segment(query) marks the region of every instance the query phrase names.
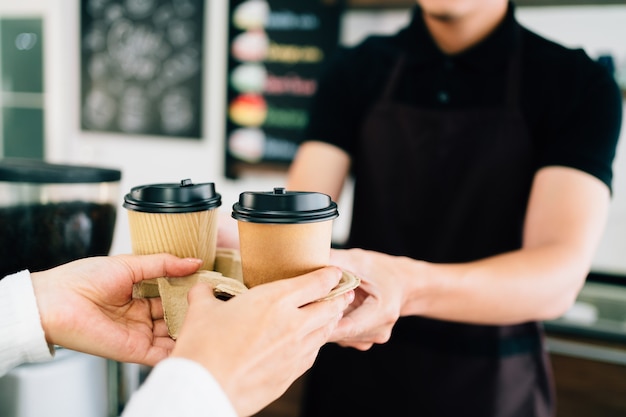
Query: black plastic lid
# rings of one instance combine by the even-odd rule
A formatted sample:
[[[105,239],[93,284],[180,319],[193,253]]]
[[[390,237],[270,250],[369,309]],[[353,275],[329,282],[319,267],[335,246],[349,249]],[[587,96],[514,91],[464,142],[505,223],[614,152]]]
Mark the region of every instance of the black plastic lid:
[[[0,160],[0,181],[13,182],[44,183],[87,183],[110,182],[118,182],[121,178],[121,170],[98,167],[49,163],[41,160],[22,158],[4,158]]]
[[[179,213],[203,211],[213,209],[221,206],[221,195],[215,192],[215,187],[214,183],[193,184],[190,179],[185,179],[178,183],[151,184],[133,187],[130,192],[124,198],[123,207],[136,211],[154,213]]]
[[[290,191],[278,187],[270,192],[244,192],[240,194],[238,203],[233,204],[232,217],[240,221],[259,223],[305,223],[329,220],[338,217],[337,204],[326,194],[314,192]]]

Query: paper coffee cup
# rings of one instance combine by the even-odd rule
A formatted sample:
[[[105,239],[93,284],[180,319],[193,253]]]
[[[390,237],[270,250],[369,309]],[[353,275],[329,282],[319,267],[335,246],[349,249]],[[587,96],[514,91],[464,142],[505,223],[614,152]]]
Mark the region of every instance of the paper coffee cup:
[[[190,180],[184,180],[179,183],[153,184],[134,187],[125,197],[123,206],[127,209],[132,249],[134,254],[170,253],[180,257],[191,257],[203,259],[201,270],[213,270],[215,265],[218,221],[218,208],[221,204],[221,195],[215,192],[214,183],[193,184]]]
[[[287,191],[283,188],[276,188],[271,192],[245,192],[240,194],[239,201],[233,205],[232,217],[238,220],[238,226],[243,280],[248,288],[268,282],[304,274],[328,265],[330,255],[333,219],[338,216],[337,205],[325,194],[313,192]]]

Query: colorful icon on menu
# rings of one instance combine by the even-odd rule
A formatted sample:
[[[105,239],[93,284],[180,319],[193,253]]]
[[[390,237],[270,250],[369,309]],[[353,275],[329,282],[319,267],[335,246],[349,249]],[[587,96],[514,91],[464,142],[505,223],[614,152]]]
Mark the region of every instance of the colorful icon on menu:
[[[269,44],[269,40],[265,31],[257,29],[243,32],[238,35],[233,39],[231,48],[233,57],[244,62],[259,62],[264,60],[268,54]]]
[[[262,95],[247,93],[238,96],[229,104],[229,116],[233,122],[239,125],[247,127],[257,127],[262,125],[266,118],[267,114],[267,104]]]
[[[241,160],[253,163],[260,161],[263,158],[265,149],[265,134],[261,129],[255,128],[240,128],[235,130],[230,134],[228,142],[228,148],[231,154]]]
[[[269,18],[270,12],[270,8],[268,2],[265,0],[247,0],[236,7],[233,12],[233,24],[237,29],[246,30],[260,29],[265,27]]]
[[[232,87],[239,92],[244,93],[263,93],[265,89],[265,86],[268,75],[267,70],[264,65],[256,63],[244,63],[236,67],[231,71],[230,80]]]

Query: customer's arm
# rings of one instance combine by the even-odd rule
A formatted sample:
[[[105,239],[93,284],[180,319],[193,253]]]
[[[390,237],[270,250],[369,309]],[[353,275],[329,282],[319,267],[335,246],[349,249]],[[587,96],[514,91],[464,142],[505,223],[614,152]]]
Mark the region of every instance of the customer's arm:
[[[162,276],[182,276],[191,274],[199,267],[201,261],[162,255],[99,257],[82,259],[46,271],[30,274],[25,272],[1,285],[1,296],[24,303],[25,312],[2,328],[3,332],[19,334],[27,324],[37,337],[24,348],[22,339],[2,337],[3,366],[6,370],[22,361],[36,360],[40,354],[49,359],[48,344],[55,344],[72,349],[121,361],[156,365],[146,384],[130,402],[125,416],[144,416],[149,409],[151,417],[159,416],[179,415],[251,415],[276,399],[303,373],[311,366],[320,347],[327,341],[354,295],[352,291],[327,301],[316,302],[338,284],[342,274],[337,267],[327,267],[302,276],[258,286],[226,302],[216,299],[210,284],[198,284],[189,292],[189,309],[177,342],[168,337],[160,299],[132,299],[132,286],[139,281]],[[13,286],[13,279],[30,280],[34,284],[21,294]],[[27,300],[19,300],[25,292]],[[28,320],[18,319],[27,314]]]
[[[240,415],[249,415],[257,412],[284,393],[290,385],[312,365],[321,346],[327,342],[347,306],[353,301],[354,294],[349,292],[327,301],[316,302],[337,285],[342,275],[341,270],[335,267],[326,267],[304,275],[257,286],[225,302],[221,302],[212,296],[211,288],[205,284],[196,285],[189,293],[189,308],[172,357],[191,359],[203,365],[218,382]]]
[[[21,363],[48,360],[54,356],[53,346],[58,345],[71,349],[127,362],[135,362],[151,365],[168,356],[175,343],[168,337],[160,300],[132,299],[132,285],[140,280],[165,276],[184,276],[195,272],[202,261],[193,259],[181,259],[167,253],[162,255],[101,257],[86,258],[33,274],[26,270],[3,278],[0,282],[0,376]]]
[[[23,271],[7,276],[0,280],[0,377],[14,367],[25,362],[38,362],[53,359],[53,349],[46,341],[44,332],[41,326],[35,298],[29,272]]]
[[[105,357],[122,362],[133,362],[152,366],[169,355],[175,344],[168,334],[160,298],[132,298],[133,285],[143,280],[166,276],[172,277],[189,275],[196,271],[202,262],[197,259],[182,259],[169,254],[104,256],[80,259],[45,271],[31,273],[31,277],[42,324],[48,343],[94,355]]]
[[[182,358],[169,358],[162,361],[154,367],[141,387],[133,395],[123,411],[122,417],[161,417],[182,416],[191,417],[198,416],[221,417],[233,417],[238,415],[226,394],[210,372],[197,362]]]

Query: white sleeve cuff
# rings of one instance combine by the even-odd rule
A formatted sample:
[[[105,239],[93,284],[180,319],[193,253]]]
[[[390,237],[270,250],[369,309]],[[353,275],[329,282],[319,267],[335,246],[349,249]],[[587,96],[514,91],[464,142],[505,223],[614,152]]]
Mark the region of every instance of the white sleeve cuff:
[[[206,369],[196,362],[181,358],[169,358],[162,361],[153,368],[145,382],[134,394],[125,408],[122,417],[160,417],[183,416],[205,416],[238,417],[230,401],[218,383]]]
[[[29,271],[25,270],[0,279],[0,375],[4,374],[17,365],[27,362],[39,362],[53,359],[54,351],[46,342],[33,289]]]

